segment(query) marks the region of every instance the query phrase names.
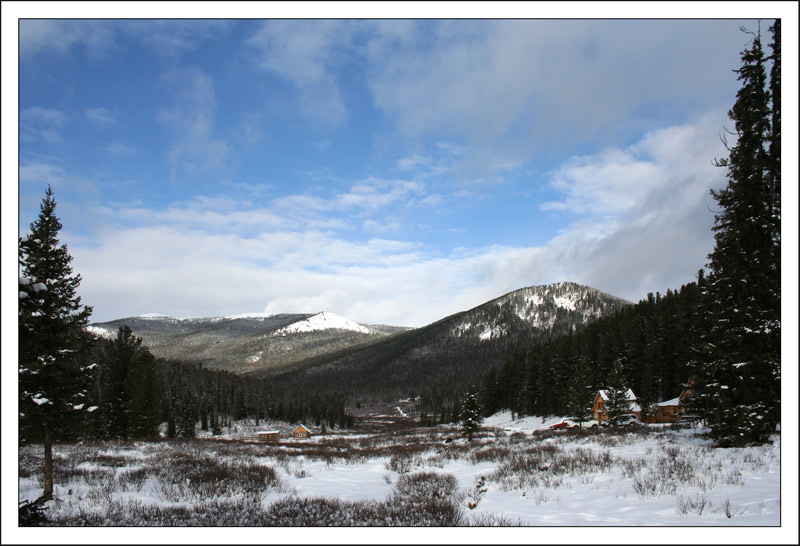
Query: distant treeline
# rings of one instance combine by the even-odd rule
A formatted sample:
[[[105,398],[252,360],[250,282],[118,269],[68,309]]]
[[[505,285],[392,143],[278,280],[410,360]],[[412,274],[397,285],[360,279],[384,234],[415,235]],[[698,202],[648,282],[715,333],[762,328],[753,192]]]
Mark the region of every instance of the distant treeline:
[[[241,419],[272,420],[332,427],[352,427],[354,420],[345,410],[344,398],[334,393],[303,393],[298,389],[273,385],[269,380],[244,377],[223,371],[204,368],[201,364],[157,359],[128,326],[121,326],[114,339],[96,339],[89,342],[82,358],[93,371],[93,386],[87,390],[86,404],[94,409],[67,426],[54,431],[54,440],[72,440],[82,438],[124,438],[143,439],[160,437],[160,425],[166,423],[166,437],[194,437],[198,428],[220,435],[223,427]],[[22,418],[21,441],[41,441],[39,428],[25,426],[27,421]]]

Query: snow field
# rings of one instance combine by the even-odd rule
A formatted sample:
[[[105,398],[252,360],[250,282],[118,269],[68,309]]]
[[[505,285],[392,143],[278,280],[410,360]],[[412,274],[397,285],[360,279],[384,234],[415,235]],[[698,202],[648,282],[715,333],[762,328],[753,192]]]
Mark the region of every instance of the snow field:
[[[47,504],[48,517],[55,525],[233,525],[240,526],[284,525],[423,525],[430,524],[538,526],[780,526],[780,435],[776,435],[772,445],[735,449],[715,449],[700,433],[704,430],[651,427],[623,431],[546,431],[557,419],[528,418],[516,420],[506,413],[487,419],[482,432],[470,443],[451,428],[436,427],[392,434],[315,436],[311,442],[295,441],[272,445],[204,440],[147,442],[90,442],[55,446],[56,500]],[[34,500],[41,492],[41,445],[20,448],[19,500]]]

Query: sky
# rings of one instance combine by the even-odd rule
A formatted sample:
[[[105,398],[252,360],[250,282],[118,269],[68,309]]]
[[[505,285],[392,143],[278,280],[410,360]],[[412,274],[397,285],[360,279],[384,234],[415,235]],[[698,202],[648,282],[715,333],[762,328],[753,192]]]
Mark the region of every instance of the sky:
[[[720,137],[732,126],[727,114],[740,86],[733,71],[752,37],[739,28],[758,29],[758,10],[751,19],[514,19],[383,18],[260,19],[130,19],[143,15],[124,13],[109,19],[22,19],[18,27],[18,187],[3,182],[3,197],[18,198],[17,235],[28,234],[48,185],[52,187],[74,271],[82,276],[79,292],[95,323],[152,312],[182,318],[257,313],[334,313],[362,323],[422,326],[522,287],[564,281],[578,282],[633,301],[692,282],[713,248],[714,201],[708,190],[726,185],[725,172],[712,163],[727,154]],[[767,43],[769,20],[760,22]]]

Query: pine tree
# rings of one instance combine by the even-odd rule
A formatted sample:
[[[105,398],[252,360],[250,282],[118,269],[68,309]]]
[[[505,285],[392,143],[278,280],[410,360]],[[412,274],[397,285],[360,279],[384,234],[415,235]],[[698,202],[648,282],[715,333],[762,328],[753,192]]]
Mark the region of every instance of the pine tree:
[[[583,423],[592,420],[592,403],[596,394],[596,390],[593,384],[589,364],[585,358],[580,358],[575,369],[568,382],[567,392],[568,396],[566,406],[567,414],[582,426]]]
[[[780,98],[771,95],[770,89],[780,90],[780,23],[776,22],[772,29],[774,39],[771,78],[768,86],[766,75],[767,58],[762,49],[760,35],[755,35],[751,46],[741,54],[742,66],[736,71],[742,86],[729,116],[735,125],[736,142],[729,150],[729,156],[716,164],[727,169],[728,184],[724,189],[711,191],[721,209],[714,219],[715,249],[709,256],[709,273],[704,294],[709,328],[701,343],[693,371],[696,377],[694,409],[701,411],[719,445],[741,445],[766,442],[779,420],[780,396],[780,115]]]
[[[147,347],[142,344],[142,339],[133,335],[131,328],[127,326],[121,326],[114,341],[105,342],[105,349],[102,353],[98,377],[98,400],[100,408],[97,417],[97,430],[101,436],[113,438],[143,438],[156,436],[161,415],[161,378],[155,359]]]
[[[126,383],[127,400],[123,409],[127,415],[128,437],[138,439],[158,437],[158,430],[161,419],[160,413],[161,391],[161,379],[155,358],[146,347],[141,346],[141,338],[136,338],[139,346],[128,372]]]
[[[222,427],[219,416],[216,412],[213,412],[211,420],[211,429],[213,435],[217,436],[222,434]]]
[[[173,413],[170,413],[168,417],[167,422],[166,437],[171,439],[177,437],[177,427],[175,417]]]
[[[498,411],[499,407],[500,389],[495,368],[491,368],[484,378],[480,394],[480,400],[484,416],[489,417]]]
[[[604,407],[610,424],[615,425],[619,420],[623,416],[631,413],[631,403],[629,395],[629,389],[624,374],[623,364],[621,359],[617,359],[605,379],[605,387],[604,392],[606,396]]]
[[[475,385],[471,385],[464,399],[460,415],[461,422],[460,426],[463,435],[471,441],[474,434],[480,429],[482,421],[480,404],[478,396],[478,391]]]
[[[42,442],[44,447],[44,488],[42,499],[52,499],[53,485],[52,444],[60,435],[69,434],[87,413],[97,408],[91,403],[94,363],[88,363],[91,338],[85,331],[92,308],[81,304],[81,299],[76,293],[81,280],[81,275],[74,275],[70,263],[72,259],[66,246],[59,243],[58,234],[62,226],[55,212],[56,205],[52,190],[48,187],[38,218],[30,227],[32,232],[19,241],[20,280],[19,285],[19,406],[21,431]]]
[[[194,438],[196,435],[196,413],[192,395],[188,391],[184,389],[180,401],[178,408],[178,414],[176,424],[178,436],[186,438]]]

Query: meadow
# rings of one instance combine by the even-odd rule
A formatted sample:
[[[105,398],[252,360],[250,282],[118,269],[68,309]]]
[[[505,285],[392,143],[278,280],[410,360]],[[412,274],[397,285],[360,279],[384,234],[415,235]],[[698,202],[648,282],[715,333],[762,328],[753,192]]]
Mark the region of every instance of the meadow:
[[[461,437],[456,427],[397,426],[367,433],[337,431],[305,440],[288,439],[272,444],[205,438],[145,442],[131,441],[85,441],[54,446],[55,498],[44,506],[45,526],[87,526],[331,527],[434,526],[779,526],[781,522],[780,435],[776,433],[771,444],[756,447],[723,449],[713,447],[700,427],[641,426],[618,429],[551,431],[546,428],[556,419],[528,418],[514,421],[507,413],[490,417],[471,442]],[[36,499],[43,487],[41,446],[29,445],[19,448],[19,502]]]

